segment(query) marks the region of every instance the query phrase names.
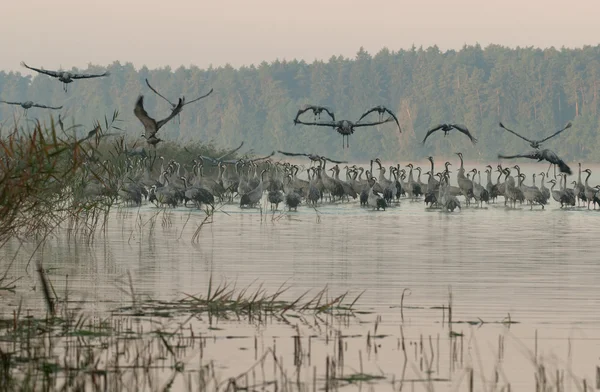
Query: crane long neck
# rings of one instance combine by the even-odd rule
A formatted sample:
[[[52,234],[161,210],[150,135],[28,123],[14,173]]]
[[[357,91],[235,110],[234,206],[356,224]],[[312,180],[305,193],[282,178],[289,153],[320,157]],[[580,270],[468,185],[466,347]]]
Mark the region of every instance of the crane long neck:
[[[586,173],[588,174],[587,175],[585,181],[585,185],[586,187],[590,186],[588,184],[588,180],[591,175],[591,171]]]
[[[567,183],[566,178],[564,182],[563,181],[562,175],[560,178],[560,190],[562,191],[566,190],[567,186]]]

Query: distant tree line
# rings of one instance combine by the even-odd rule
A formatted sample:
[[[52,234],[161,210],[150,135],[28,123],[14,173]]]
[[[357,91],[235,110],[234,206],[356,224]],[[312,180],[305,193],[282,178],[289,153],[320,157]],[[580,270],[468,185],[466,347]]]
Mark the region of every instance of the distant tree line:
[[[108,66],[111,77],[73,82],[66,95],[60,83],[45,75],[24,76],[17,72],[0,72],[0,100],[29,100],[50,105],[65,105],[61,112],[68,121],[88,126],[80,132],[87,132],[95,120],[119,108],[123,122],[122,126],[132,138],[138,138],[143,129],[133,114],[135,99],[141,93],[145,95],[146,110],[157,119],[167,115],[170,106],[145,87],[145,78],[172,101],[184,94],[189,100],[214,89],[212,96],[186,107],[181,115],[181,124],[174,120],[160,131],[162,138],[184,144],[191,141],[211,142],[225,148],[237,146],[244,139],[246,147],[262,154],[277,149],[322,154],[349,159],[369,159],[373,157],[403,161],[422,158],[430,155],[449,156],[456,151],[463,151],[466,158],[494,160],[498,152],[522,152],[530,149],[526,143],[498,128],[498,121],[523,134],[538,137],[552,133],[570,120],[574,127],[546,144],[567,160],[598,161],[600,148],[598,91],[600,87],[600,46],[569,49],[508,48],[496,45],[483,48],[478,45],[442,52],[437,46],[396,51],[385,49],[373,56],[361,48],[354,59],[333,56],[327,62],[281,61],[236,69],[230,66],[204,69],[190,68],[135,69],[132,64],[116,62]],[[359,130],[350,138],[350,149],[343,150],[341,136],[327,128],[294,125],[292,121],[299,107],[307,103],[329,106],[335,111],[336,119],[356,120],[367,108],[382,104],[397,112],[404,133],[399,134],[393,123]],[[480,141],[474,147],[464,135],[436,133],[422,147],[421,142],[427,130],[434,125],[446,122],[464,123]],[[1,104],[0,109],[0,124],[11,123],[22,115],[22,108]],[[47,121],[50,113],[40,109],[32,109],[27,116]],[[100,71],[101,67],[90,65],[88,71]]]

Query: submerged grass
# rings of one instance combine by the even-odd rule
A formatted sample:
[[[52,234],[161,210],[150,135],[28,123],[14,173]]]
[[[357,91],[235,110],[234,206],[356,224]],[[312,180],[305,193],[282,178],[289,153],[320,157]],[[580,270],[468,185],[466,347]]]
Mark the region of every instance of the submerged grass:
[[[327,286],[309,298],[309,290],[293,300],[284,300],[281,296],[291,288],[283,284],[275,293],[269,293],[260,285],[254,289],[249,286],[238,290],[233,283],[224,282],[214,285],[211,276],[206,294],[185,294],[184,298],[173,302],[156,300],[147,300],[136,303],[132,306],[123,307],[116,310],[114,314],[123,315],[170,317],[185,315],[198,315],[205,314],[216,319],[243,319],[260,322],[264,317],[271,317],[282,319],[300,314],[325,314],[348,317],[353,315],[354,306],[362,294],[362,292],[348,303],[348,292],[330,298]]]
[[[283,364],[283,359],[277,357],[275,348],[267,348],[251,370],[261,367],[261,378],[253,372],[251,382],[248,371],[234,378],[218,379],[213,362],[202,364],[203,352],[211,331],[219,330],[210,321],[204,334],[193,321],[197,321],[199,315],[208,315],[210,319],[244,318],[248,321],[264,322],[268,315],[281,321],[287,316],[304,313],[334,317],[349,316],[358,297],[348,303],[344,302],[347,294],[330,297],[326,287],[307,299],[308,292],[292,300],[281,299],[290,287],[283,285],[275,293],[269,294],[260,286],[253,291],[249,287],[239,290],[227,283],[213,284],[211,279],[205,295],[186,295],[183,299],[170,302],[143,300],[136,294],[130,274],[124,291],[131,297],[131,305],[117,309],[105,318],[89,318],[78,308],[71,308],[67,298],[59,299],[43,270],[37,269],[48,308],[45,318],[23,315],[20,306],[11,319],[0,320],[0,391],[73,390],[164,390],[183,383],[188,390],[223,390],[230,387],[245,388],[251,385],[283,387],[292,383]],[[265,364],[270,358],[273,362],[274,371],[272,376],[265,376]],[[200,355],[200,366],[189,363],[190,358]],[[255,352],[259,349],[255,337]]]

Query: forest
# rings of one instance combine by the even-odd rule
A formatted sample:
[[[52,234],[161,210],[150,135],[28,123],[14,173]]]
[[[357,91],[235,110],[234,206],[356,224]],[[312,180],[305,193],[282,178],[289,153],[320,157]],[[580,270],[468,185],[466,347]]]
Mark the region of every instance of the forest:
[[[61,83],[45,75],[25,76],[17,63],[13,72],[0,72],[0,99],[11,101],[33,101],[44,105],[63,106],[63,110],[30,109],[25,119],[22,107],[0,104],[1,130],[12,129],[15,122],[26,130],[36,117],[45,122],[59,113],[70,123],[83,125],[79,132],[83,134],[90,130],[94,122],[118,109],[129,141],[139,140],[144,129],[132,113],[138,94],[144,94],[146,110],[157,119],[168,116],[170,105],[150,91],[145,83],[145,79],[172,101],[183,95],[189,100],[215,89],[209,97],[185,107],[178,122],[176,118],[159,131],[160,138],[184,145],[190,142],[211,142],[222,148],[234,147],[245,140],[245,150],[252,149],[257,155],[279,150],[321,154],[341,159],[368,159],[376,157],[397,161],[421,159],[429,155],[448,156],[461,150],[469,160],[495,160],[498,152],[515,153],[530,151],[529,144],[499,128],[498,121],[531,138],[552,134],[571,120],[573,127],[545,144],[567,160],[598,161],[600,145],[598,107],[598,90],[600,86],[600,45],[573,49],[509,48],[493,44],[484,48],[477,45],[442,52],[437,46],[395,51],[384,49],[373,55],[360,48],[353,59],[334,55],[327,61],[277,61],[235,69],[231,66],[203,69],[193,66],[189,67],[150,69],[116,61],[105,68],[91,63],[84,72],[111,71],[110,77],[73,82],[65,94]],[[385,105],[397,114],[403,131],[399,133],[394,123],[359,129],[350,138],[350,148],[342,149],[342,137],[329,128],[294,125],[293,120],[299,107],[308,103],[327,106],[333,109],[337,119],[356,121],[365,110],[378,105]],[[421,144],[426,130],[439,123],[465,124],[480,141],[473,146],[464,135],[452,131],[445,139],[440,131]],[[312,113],[305,113],[307,119],[312,119]],[[40,68],[44,64],[29,64]]]

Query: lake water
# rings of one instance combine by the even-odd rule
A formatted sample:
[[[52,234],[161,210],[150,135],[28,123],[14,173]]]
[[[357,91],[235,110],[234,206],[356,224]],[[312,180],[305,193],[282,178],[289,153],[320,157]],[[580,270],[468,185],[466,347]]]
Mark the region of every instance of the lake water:
[[[306,390],[312,390],[313,366],[321,383],[324,376],[326,357],[339,355],[334,330],[344,334],[344,374],[361,372],[385,376],[384,380],[350,384],[345,389],[391,390],[398,390],[405,356],[400,346],[401,326],[409,356],[405,379],[423,379],[429,360],[433,377],[450,380],[434,382],[435,390],[468,390],[467,369],[473,366],[475,390],[493,390],[496,368],[499,374],[498,389],[510,382],[512,390],[535,390],[535,367],[528,353],[535,352],[546,367],[563,371],[567,390],[580,390],[583,376],[595,388],[596,366],[600,365],[600,266],[597,248],[600,213],[581,208],[561,210],[554,201],[543,211],[525,206],[507,210],[501,197],[498,204],[481,208],[466,208],[454,214],[425,209],[423,202],[405,200],[383,212],[361,209],[357,202],[321,205],[315,210],[305,207],[289,213],[239,209],[236,205],[226,205],[216,212],[212,223],[203,226],[196,243],[190,241],[205,213],[181,207],[163,212],[154,207],[124,208],[112,213],[105,236],[99,235],[91,245],[72,240],[64,233],[50,239],[39,254],[55,287],[62,293],[68,275],[69,298],[85,300],[88,312],[96,315],[128,302],[131,297],[116,288],[127,286],[127,272],[131,274],[136,294],[161,299],[176,299],[188,294],[206,293],[209,282],[235,282],[238,287],[263,285],[267,292],[274,293],[285,281],[291,287],[284,295],[292,300],[311,288],[313,295],[327,286],[331,297],[347,292],[351,298],[365,291],[354,308],[370,312],[331,326],[329,332],[320,330],[314,321],[285,323],[275,321],[257,326],[247,322],[219,321],[218,329],[210,328],[206,320],[193,320],[197,329],[210,339],[203,352],[204,360],[214,360],[218,376],[223,379],[245,372],[268,347],[274,346],[292,375],[295,369],[291,360],[298,323],[304,348],[311,339],[311,365],[299,376]],[[30,312],[42,311],[44,306],[39,287],[33,264],[25,269],[34,246],[28,243],[21,248],[9,274],[24,277],[19,283],[17,293],[3,303],[2,316],[10,315],[21,297]],[[448,306],[450,289],[452,293],[452,330],[465,336],[450,338],[446,310],[432,308]],[[4,263],[19,249],[14,241],[2,249]],[[403,386],[412,390],[427,390],[425,383],[416,382]],[[524,170],[546,170],[546,165],[529,165]],[[367,343],[367,335],[374,335],[378,318],[377,335],[384,335]],[[405,294],[403,312],[400,307],[403,289],[411,290]],[[517,324],[499,324],[509,318]],[[157,216],[153,230],[148,222]],[[176,384],[176,389],[185,390],[184,384]],[[498,353],[503,338],[503,355]],[[260,342],[256,353],[255,338]]]

